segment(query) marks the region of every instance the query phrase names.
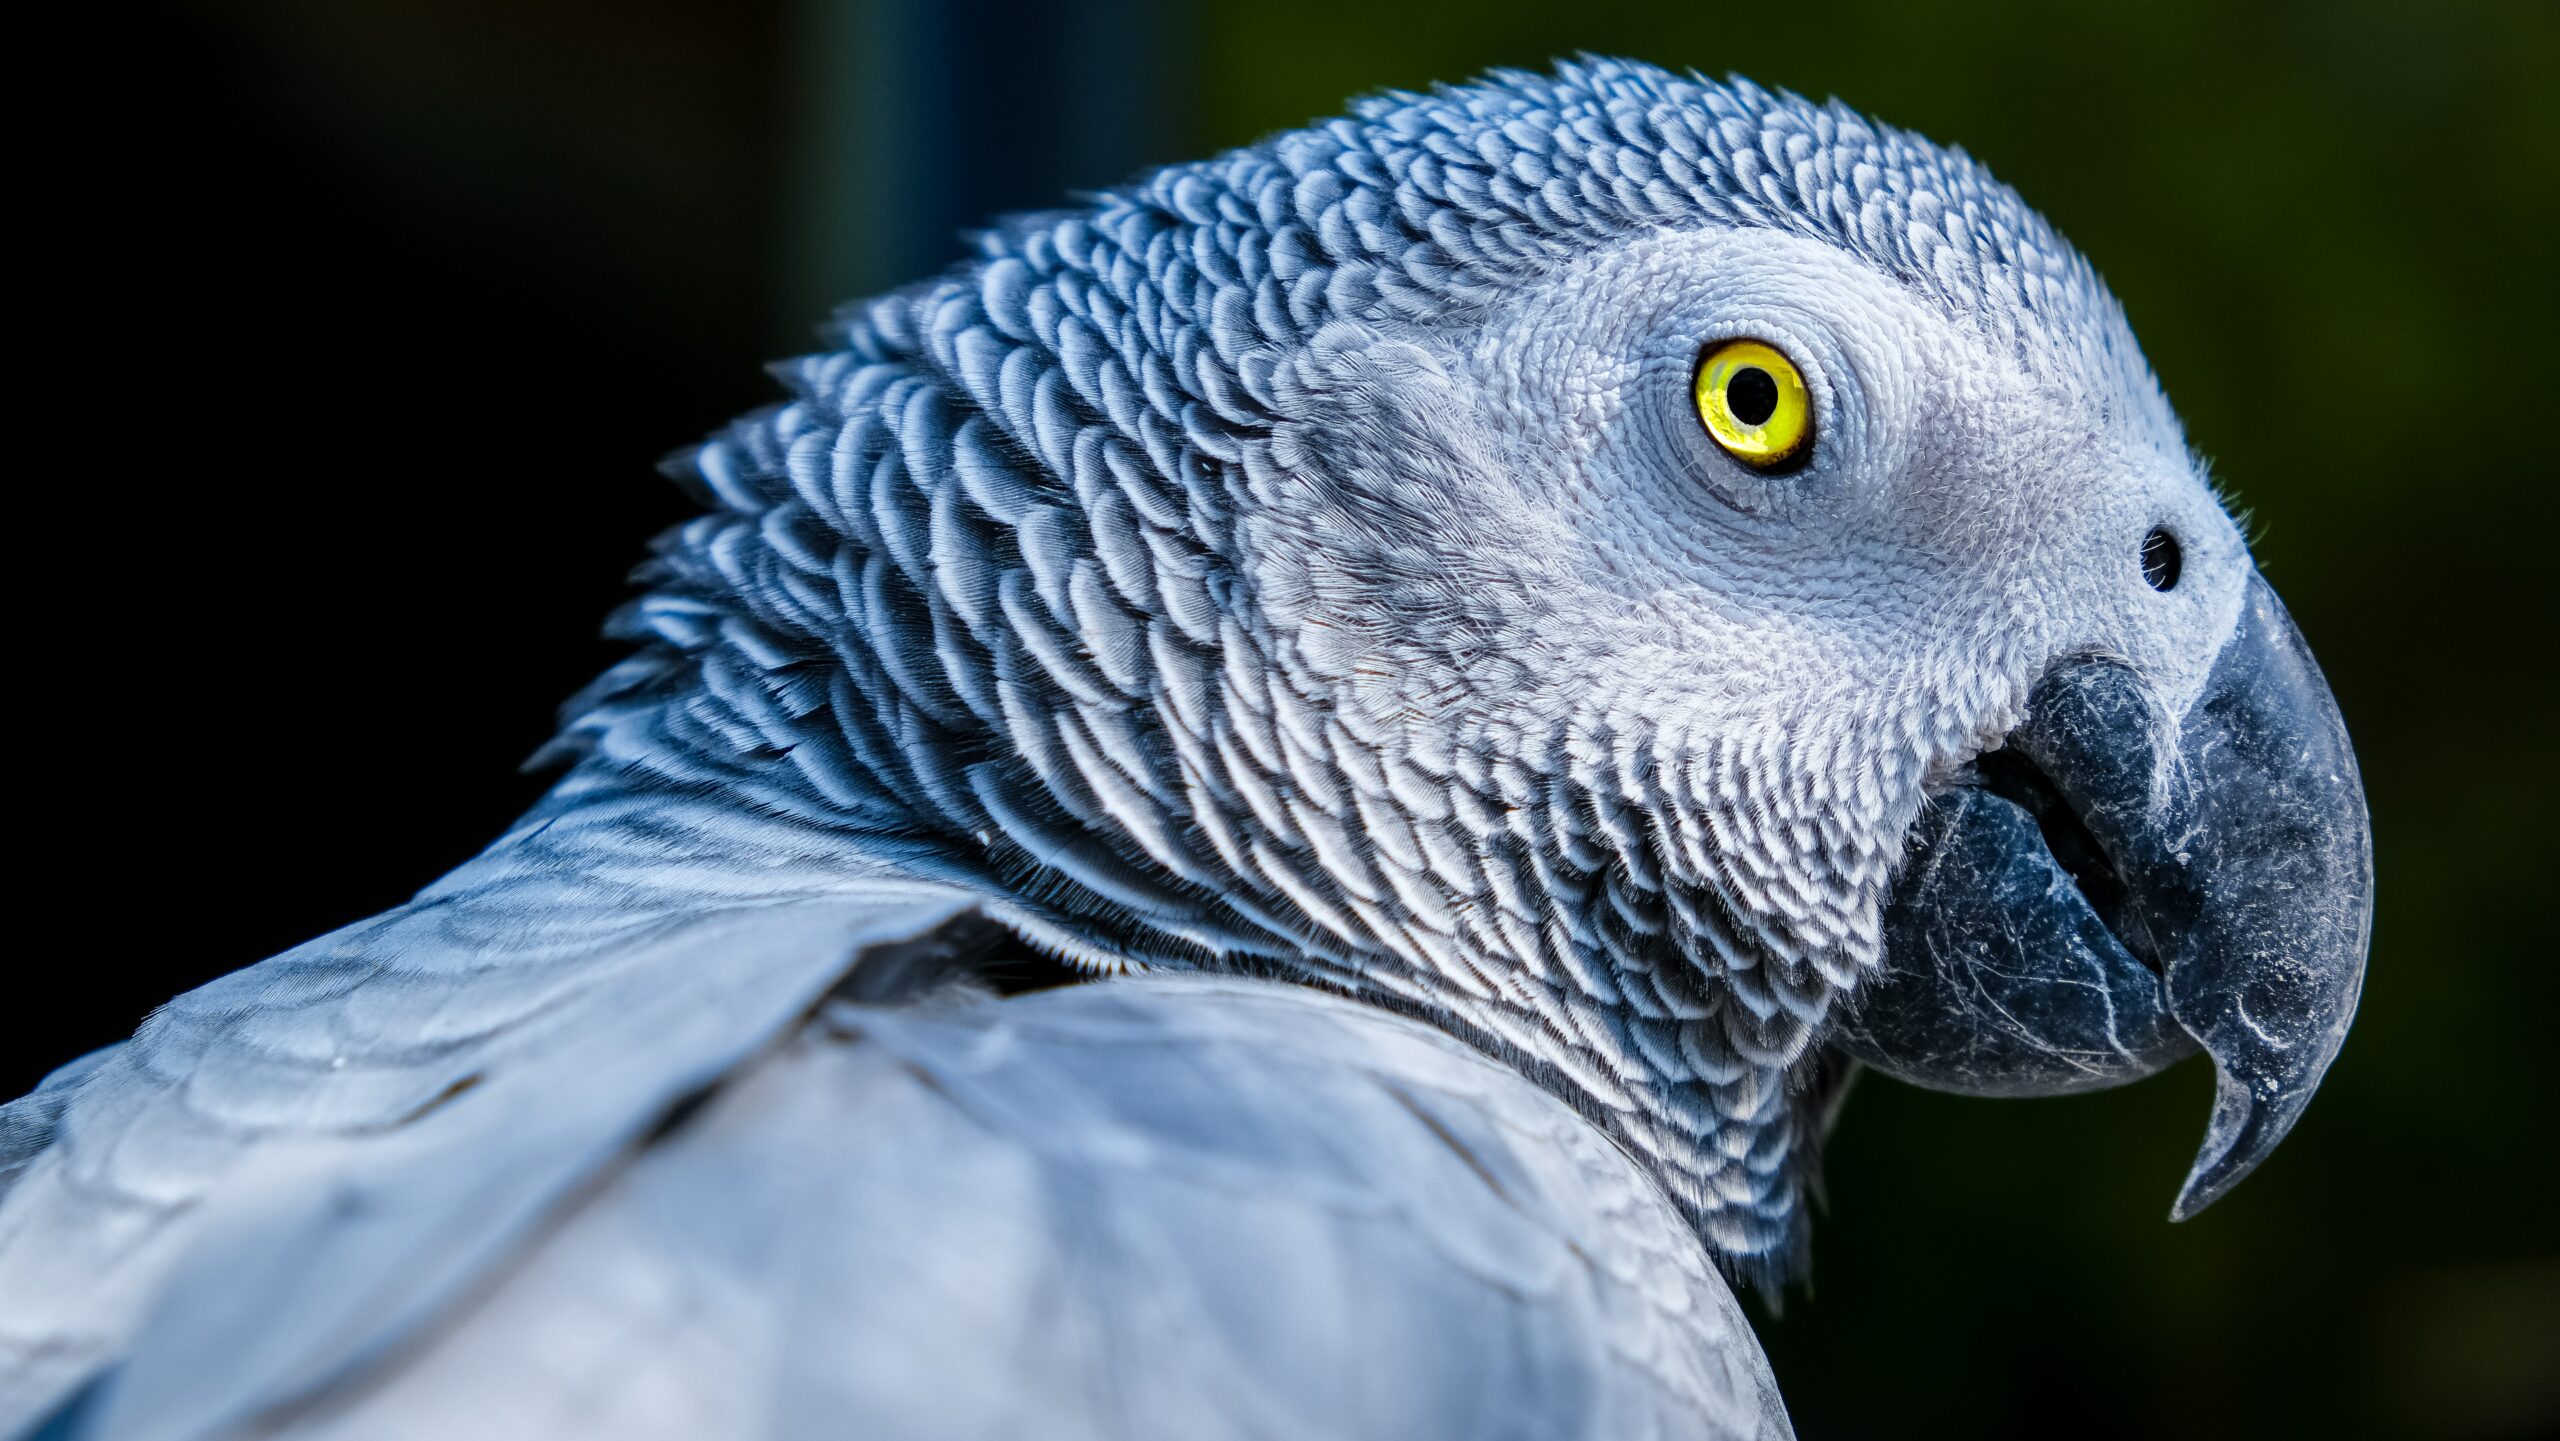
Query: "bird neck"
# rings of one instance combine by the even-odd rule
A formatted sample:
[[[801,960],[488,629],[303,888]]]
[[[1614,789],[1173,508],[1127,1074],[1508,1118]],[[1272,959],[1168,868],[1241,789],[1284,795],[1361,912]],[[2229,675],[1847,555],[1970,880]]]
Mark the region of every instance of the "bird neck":
[[[1295,979],[1418,1017],[1508,1063],[1563,1097],[1645,1159],[1717,1253],[1745,1275],[1783,1275],[1802,1250],[1802,1196],[1818,1140],[1818,1090],[1803,1033],[1740,1006],[1677,916],[1650,861],[1633,871],[1594,820],[1613,811],[1573,778],[1524,769],[1515,738],[1455,735],[1442,747],[1379,733],[1321,694],[1241,623],[1251,603],[1214,551],[1150,549],[1151,607],[1111,580],[1111,506],[979,512],[956,465],[921,479],[900,469],[908,513],[840,529],[775,473],[746,486],[755,461],[862,428],[837,407],[808,402],[756,418],[701,462],[760,505],[730,505],[669,538],[652,594],[628,614],[654,644],[583,699],[564,741],[581,759],[515,844],[541,869],[587,877],[586,897],[645,878],[702,894],[891,874],[964,886],[1029,942],[1094,970],[1178,966]],[[878,440],[873,468],[903,468],[902,449]],[[881,532],[904,523],[920,532],[904,547]]]
[[[1102,286],[1138,272],[1111,260],[1112,237],[1093,233],[878,302],[848,323],[844,348],[785,368],[794,400],[744,419],[697,451],[682,476],[711,509],[661,541],[645,594],[615,624],[643,649],[575,701],[559,748],[580,760],[557,804],[570,810],[644,791],[787,828],[768,841],[793,857],[832,847],[848,869],[964,884],[1030,942],[1099,970],[1138,964],[1241,971],[1316,984],[1419,1016],[1534,1076],[1643,1156],[1716,1251],[1745,1272],[1782,1272],[1802,1246],[1802,1196],[1818,1138],[1810,1036],[1822,1002],[1799,957],[1758,955],[1751,937],[1715,934],[1717,900],[1665,878],[1645,838],[1652,824],[1562,765],[1570,739],[1412,726],[1344,704],[1263,625],[1237,516],[1251,512],[1247,473],[1283,477],[1247,387],[1230,378],[1186,399]],[[1195,379],[1219,363],[1204,349],[1191,355]],[[1725,958],[1754,963],[1739,991]]]

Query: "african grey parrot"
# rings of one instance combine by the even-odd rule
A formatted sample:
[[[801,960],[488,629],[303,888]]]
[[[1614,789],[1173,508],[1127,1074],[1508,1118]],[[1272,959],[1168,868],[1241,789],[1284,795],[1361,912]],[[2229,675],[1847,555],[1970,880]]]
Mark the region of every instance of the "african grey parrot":
[[[668,536],[615,632],[639,647],[567,708],[559,785],[508,835],[410,903],[202,987],[0,1111],[0,1429],[61,1436],[1738,1437],[1788,1434],[1768,1369],[1723,1277],[1782,1280],[1801,1259],[1820,1141],[1854,1067],[1988,1095],[2104,1087],[2208,1051],[2221,1088],[2179,1215],[2234,1184],[2299,1115],[2353,1016],[2370,923],[2370,845],[2353,757],[2323,680],[2205,480],[2114,299],[2056,232],[1971,161],[1843,109],[1613,60],[1362,102],[1347,116],[988,230],[966,264],[840,314],[828,349],[782,368],[791,398],[709,440],[680,469],[707,512]],[[1097,979],[1009,997],[987,984],[1028,947]]]

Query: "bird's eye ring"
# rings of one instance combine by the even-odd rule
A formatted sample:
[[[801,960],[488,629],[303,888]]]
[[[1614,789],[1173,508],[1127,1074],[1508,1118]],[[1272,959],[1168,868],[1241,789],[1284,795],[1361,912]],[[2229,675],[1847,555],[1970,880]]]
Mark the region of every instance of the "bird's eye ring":
[[[1758,340],[1736,339],[1713,345],[1702,354],[1694,380],[1694,401],[1701,422],[1712,439],[1731,456],[1757,469],[1776,470],[1807,453],[1813,432],[1811,403],[1802,375],[1784,353]]]

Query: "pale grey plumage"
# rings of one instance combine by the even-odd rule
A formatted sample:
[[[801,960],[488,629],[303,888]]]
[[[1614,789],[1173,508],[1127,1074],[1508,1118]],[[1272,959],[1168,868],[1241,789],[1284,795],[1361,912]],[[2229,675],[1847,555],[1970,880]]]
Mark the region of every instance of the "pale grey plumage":
[[[455,1308],[382,1380],[237,1434],[348,1437],[826,1434],[962,1436],[1745,1436],[1779,1413],[1743,1319],[1679,1220],[1630,1161],[1516,1076],[1417,1026],[1294,988],[1242,981],[1162,979],[1098,984],[1009,1003],[882,1011],[837,1002],[673,1136],[612,1173],[552,1224],[539,1252]],[[214,1355],[156,1350],[150,1330],[105,1429],[138,1438],[199,1434]],[[174,1338],[234,1356],[183,1315],[190,1303],[291,1312],[344,1286],[317,1276],[279,1290],[270,1280],[293,1238],[279,1229],[278,1253],[219,1277],[180,1277]]]
[[[1842,1064],[1820,1046],[1835,1009],[1877,966],[1881,899],[1923,796],[2007,732],[2054,656],[2121,655],[2182,708],[2237,614],[2247,555],[2195,470],[2113,300],[2049,227],[1962,156],[1793,98],[1601,60],[1410,96],[988,232],[974,261],[844,315],[832,350],[780,368],[793,398],[715,437],[681,468],[710,511],[673,534],[616,630],[644,647],[573,704],[557,752],[573,770],[514,833],[411,905],[184,996],[87,1069],[0,1113],[0,1426],[100,1380],[65,1416],[124,1437],[642,1425],[798,1435],[863,1407],[889,1435],[1051,1417],[1059,1434],[1783,1435],[1786,1421],[1713,1262],[1768,1278],[1802,1252],[1805,1191]],[[1743,328],[1787,338],[1825,402],[1823,445],[1781,484],[1704,449],[1682,380],[1701,343]],[[977,914],[1085,965],[1235,971],[1335,992],[1159,981],[905,1015],[851,1007],[953,969]],[[2099,555],[2167,512],[2190,538],[2184,595],[2128,591]],[[938,1266],[1025,1241],[992,1293],[934,1309]],[[931,1343],[960,1314],[1034,1347],[1031,1366]],[[1283,1254],[1359,1267],[1357,1301],[1306,1280],[1257,1268]],[[935,1265],[905,1274],[871,1217],[913,1228]],[[1120,1314],[1157,1340],[1139,1368],[1105,1344]],[[1090,1311],[1051,1332],[1037,1309],[1064,1294]]]
[[[564,826],[530,826],[400,910],[330,935],[172,1001],[75,1086],[0,1209],[0,1416],[21,1416],[95,1369],[130,1340],[181,1253],[219,1265],[235,1227],[308,1221],[290,1246],[344,1289],[255,1333],[270,1351],[355,1344],[349,1318],[394,1334],[523,1233],[680,1100],[767,1045],[838,984],[865,946],[930,930],[970,904],[951,890],[790,863],[784,828],[735,817],[672,846],[684,809],[605,803]],[[302,1182],[325,1175],[359,1191],[377,1170],[401,1166],[438,1184],[375,1191],[397,1201],[368,1208],[389,1234]]]

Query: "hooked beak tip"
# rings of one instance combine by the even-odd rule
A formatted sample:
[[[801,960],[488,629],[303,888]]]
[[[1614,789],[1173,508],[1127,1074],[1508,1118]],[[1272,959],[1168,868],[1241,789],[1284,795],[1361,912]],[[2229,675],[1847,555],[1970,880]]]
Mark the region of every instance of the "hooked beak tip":
[[[2171,1211],[2173,1221],[2191,1218],[2246,1177],[2290,1133],[2344,1042],[2360,998],[2374,915],[2371,830],[2350,742],[2330,692],[2289,616],[2262,579],[2253,578],[2239,628],[2219,658],[2181,739],[2195,754],[2196,782],[2177,804],[2181,831],[2201,838],[2179,926],[2182,943],[2166,971],[2172,1013],[2216,1063],[2217,1092],[2204,1143]]]
[[[2250,1088],[2217,1062],[2215,1100],[2203,1145],[2172,1206],[2169,1219],[2174,1223],[2188,1221],[2240,1183],[2279,1144],[2302,1105],[2278,1107],[2259,1104],[2252,1096]]]

